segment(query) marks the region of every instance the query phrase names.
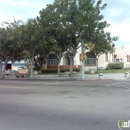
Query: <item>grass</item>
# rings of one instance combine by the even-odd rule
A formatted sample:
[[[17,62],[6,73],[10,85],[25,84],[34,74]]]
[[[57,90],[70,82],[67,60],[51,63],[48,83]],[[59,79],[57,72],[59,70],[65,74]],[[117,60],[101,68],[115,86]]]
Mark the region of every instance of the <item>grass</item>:
[[[109,69],[105,70],[99,71],[99,73],[122,73],[129,72],[130,70],[130,68],[124,68],[122,69],[117,69],[107,70]],[[57,75],[57,71],[56,73],[44,73],[45,74],[47,75],[52,74]],[[43,75],[43,73],[42,74],[40,70],[38,73],[38,75]],[[90,72],[89,71],[85,71],[85,74],[90,74]],[[97,74],[97,71],[95,69],[95,74]]]
[[[99,71],[99,73],[122,73],[129,72],[130,70],[130,68],[125,68],[121,69],[116,69],[108,70],[110,69]],[[88,71],[84,72],[87,74],[90,74],[90,72]],[[95,75],[97,72],[98,71],[95,71]]]

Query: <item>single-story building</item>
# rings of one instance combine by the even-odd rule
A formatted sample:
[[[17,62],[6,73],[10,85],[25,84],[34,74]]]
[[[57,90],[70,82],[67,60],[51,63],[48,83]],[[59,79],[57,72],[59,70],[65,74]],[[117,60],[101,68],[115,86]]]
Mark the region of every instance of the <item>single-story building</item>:
[[[113,62],[115,61],[114,57],[115,58],[113,53],[109,53],[107,54],[103,54],[99,57],[98,64],[99,67],[106,68],[108,64],[108,63]],[[90,50],[85,50],[86,56],[87,54],[87,59],[85,63],[85,70],[88,70],[90,68],[95,68],[96,70],[97,66],[97,61],[95,57],[88,51]],[[51,53],[48,57],[47,62],[43,67],[49,69],[57,69],[57,59],[56,55],[52,54]],[[77,52],[74,58],[73,68],[81,68],[82,64],[81,57],[82,52],[82,48],[80,48],[82,47],[78,48]],[[62,68],[67,69],[69,68],[70,63],[69,58],[67,53],[64,53],[63,57],[61,59],[60,66],[61,70]]]
[[[122,62],[124,63],[124,67],[126,68],[130,68],[130,46],[121,46],[123,47],[119,47],[115,48],[115,52],[113,53],[104,54],[100,55],[98,62],[98,67],[107,68],[108,64],[112,62]],[[95,57],[88,51],[90,50],[85,50],[86,56],[87,54],[87,59],[85,63],[85,70],[89,70],[91,68],[95,68],[96,70],[97,66],[97,61]],[[44,65],[43,63],[43,68],[48,69],[57,69],[58,62],[57,57],[55,54],[50,54],[48,57],[47,61]],[[82,52],[82,48],[80,48],[82,47],[78,48],[77,52],[74,58],[73,68],[81,68],[82,64],[81,57]],[[67,53],[65,52],[62,58],[61,57],[60,68],[63,69],[69,69],[70,65],[69,67],[70,63],[69,58]],[[12,64],[11,62],[8,62],[8,64],[6,68],[7,70],[9,69],[13,70],[18,66],[25,66],[28,64],[24,61],[20,61],[22,62],[16,62]]]

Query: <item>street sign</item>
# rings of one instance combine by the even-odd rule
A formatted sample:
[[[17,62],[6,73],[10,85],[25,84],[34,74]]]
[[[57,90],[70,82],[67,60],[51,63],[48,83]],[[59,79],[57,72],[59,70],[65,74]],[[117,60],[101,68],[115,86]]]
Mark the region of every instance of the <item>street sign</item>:
[[[87,58],[86,53],[82,53],[81,56],[82,62],[85,62]]]

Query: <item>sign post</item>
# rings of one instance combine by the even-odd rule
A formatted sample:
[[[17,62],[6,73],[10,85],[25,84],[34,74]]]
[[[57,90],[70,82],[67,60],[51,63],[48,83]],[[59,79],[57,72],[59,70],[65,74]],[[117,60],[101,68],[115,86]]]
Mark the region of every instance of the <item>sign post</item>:
[[[82,53],[81,58],[83,63],[84,61],[84,64],[87,58],[86,53]]]
[[[84,64],[87,58],[86,53],[82,53],[81,55],[82,65],[82,79],[84,79]]]

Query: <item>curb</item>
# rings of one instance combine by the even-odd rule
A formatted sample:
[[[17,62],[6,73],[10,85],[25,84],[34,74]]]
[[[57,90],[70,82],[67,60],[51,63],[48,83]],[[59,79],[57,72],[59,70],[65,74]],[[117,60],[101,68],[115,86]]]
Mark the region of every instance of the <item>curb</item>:
[[[15,78],[17,79],[13,78],[9,78],[5,77],[4,79],[0,79],[2,81],[3,80],[4,81],[8,81],[6,80],[11,81],[23,81],[24,82],[29,81],[34,82],[39,81],[48,82],[46,81],[57,82],[55,81],[60,82],[67,81],[68,82],[72,81],[79,82],[77,81],[82,82],[109,82],[116,81],[118,80],[113,79],[69,79],[71,78],[67,79],[44,79],[36,78],[32,79],[28,78]],[[123,80],[119,80],[118,81],[122,81]]]

